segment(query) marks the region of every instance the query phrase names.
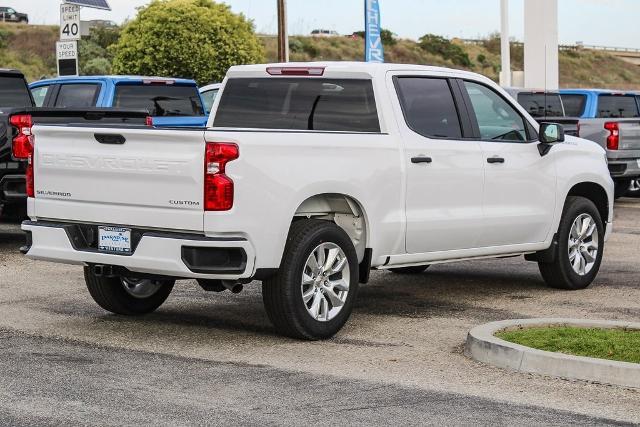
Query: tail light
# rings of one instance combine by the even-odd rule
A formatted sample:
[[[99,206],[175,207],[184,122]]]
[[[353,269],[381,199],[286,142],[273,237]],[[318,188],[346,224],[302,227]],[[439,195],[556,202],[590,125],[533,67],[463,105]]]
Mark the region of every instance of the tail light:
[[[35,197],[33,161],[34,159],[34,138],[31,131],[33,124],[31,115],[13,115],[9,120],[12,127],[15,128],[14,135],[12,142],[12,153],[14,158],[18,160],[27,160],[26,177],[26,192],[28,197]]]
[[[236,160],[239,156],[239,149],[237,145],[232,143],[207,143],[205,154],[204,187],[204,211],[228,211],[233,207],[234,197],[234,181],[226,175],[226,163]]]
[[[151,116],[147,116],[146,119],[146,126],[153,127],[154,125],[153,121],[153,117]]]
[[[619,150],[619,123],[615,122],[606,122],[603,127],[611,133],[607,138],[607,149],[612,150]]]
[[[15,115],[10,117],[10,123],[16,131],[12,141],[12,153],[14,158],[18,160],[27,160],[30,154],[33,150],[32,137],[31,129],[33,124],[31,115]]]

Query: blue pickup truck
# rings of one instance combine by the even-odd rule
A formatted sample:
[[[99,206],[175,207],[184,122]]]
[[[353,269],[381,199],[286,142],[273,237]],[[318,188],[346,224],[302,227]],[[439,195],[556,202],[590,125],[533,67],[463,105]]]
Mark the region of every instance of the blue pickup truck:
[[[127,76],[84,76],[82,77],[63,77],[38,81],[29,86],[37,107],[78,109],[95,107],[99,108],[146,109],[152,117],[154,126],[165,127],[204,127],[207,121],[204,105],[195,80],[153,77]]]

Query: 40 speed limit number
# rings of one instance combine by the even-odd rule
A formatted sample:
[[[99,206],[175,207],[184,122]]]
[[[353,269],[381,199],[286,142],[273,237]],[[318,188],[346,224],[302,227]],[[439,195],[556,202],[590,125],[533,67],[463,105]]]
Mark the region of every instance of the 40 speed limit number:
[[[76,5],[62,4],[60,8],[60,41],[69,40],[78,40],[81,38],[80,31],[80,7]]]

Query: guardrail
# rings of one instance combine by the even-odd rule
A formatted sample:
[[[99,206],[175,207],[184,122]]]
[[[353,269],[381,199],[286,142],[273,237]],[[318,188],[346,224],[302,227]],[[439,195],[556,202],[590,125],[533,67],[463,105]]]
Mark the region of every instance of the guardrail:
[[[631,53],[640,55],[640,48],[636,48],[614,47],[593,45],[577,44],[572,45],[559,45],[559,50],[581,50],[579,49],[624,53]],[[478,39],[460,39],[464,44],[475,45],[482,45],[488,40]],[[511,44],[517,46],[521,46],[525,44],[519,41],[512,41]]]

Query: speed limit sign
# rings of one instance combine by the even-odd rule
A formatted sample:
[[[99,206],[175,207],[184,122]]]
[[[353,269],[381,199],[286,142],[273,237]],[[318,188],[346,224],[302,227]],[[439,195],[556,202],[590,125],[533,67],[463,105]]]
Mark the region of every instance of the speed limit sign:
[[[80,7],[76,5],[62,4],[60,8],[60,41],[71,40],[78,40],[81,38],[80,29]]]

